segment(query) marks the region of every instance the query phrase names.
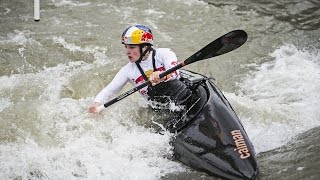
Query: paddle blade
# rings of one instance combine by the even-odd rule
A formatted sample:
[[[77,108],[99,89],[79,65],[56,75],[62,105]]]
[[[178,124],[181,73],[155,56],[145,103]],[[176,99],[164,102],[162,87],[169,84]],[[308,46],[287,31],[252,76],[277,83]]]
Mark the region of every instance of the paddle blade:
[[[236,49],[245,43],[247,39],[247,34],[245,31],[241,30],[234,30],[224,35],[212,42],[184,61],[184,65],[190,64],[194,62],[210,58],[224,54],[225,54]]]

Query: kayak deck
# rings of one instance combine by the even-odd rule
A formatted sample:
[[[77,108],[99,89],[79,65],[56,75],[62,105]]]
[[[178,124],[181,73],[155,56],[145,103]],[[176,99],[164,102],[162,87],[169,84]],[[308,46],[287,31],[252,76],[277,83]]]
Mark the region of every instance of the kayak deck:
[[[198,88],[202,88],[206,90],[201,92],[201,97],[204,101],[203,105],[199,111],[194,111],[197,113],[192,115],[192,120],[187,123],[182,129],[178,130],[177,134],[173,143],[175,156],[178,160],[195,169],[206,172],[209,174],[229,179],[256,179],[258,171],[254,148],[251,143],[239,119],[230,104],[222,93],[214,83],[209,78],[193,72],[185,70],[179,70],[183,81],[186,81],[186,84],[198,84]]]

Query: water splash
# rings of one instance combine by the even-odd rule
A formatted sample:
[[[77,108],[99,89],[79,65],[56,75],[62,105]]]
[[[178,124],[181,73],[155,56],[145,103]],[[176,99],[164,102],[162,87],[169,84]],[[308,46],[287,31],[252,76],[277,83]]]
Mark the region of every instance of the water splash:
[[[258,152],[273,149],[284,144],[300,133],[320,125],[320,113],[317,108],[320,106],[320,55],[319,50],[312,51],[302,50],[293,45],[283,45],[270,54],[273,60],[260,65],[256,71],[246,78],[239,84],[240,88],[239,95],[232,94],[228,93],[227,96],[232,102],[236,104],[236,109],[238,109],[243,120],[246,128]]]

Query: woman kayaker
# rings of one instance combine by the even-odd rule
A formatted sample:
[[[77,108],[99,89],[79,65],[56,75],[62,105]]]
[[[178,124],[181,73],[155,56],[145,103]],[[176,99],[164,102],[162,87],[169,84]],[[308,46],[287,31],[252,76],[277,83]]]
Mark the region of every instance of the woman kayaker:
[[[153,35],[150,29],[143,25],[134,25],[129,27],[123,32],[121,41],[124,46],[129,60],[128,64],[121,68],[112,81],[100,92],[96,96],[93,103],[89,108],[89,113],[98,113],[96,108],[105,103],[115,95],[120,92],[127,82],[130,82],[133,86],[137,86],[148,80],[153,84],[138,91],[146,100],[150,100],[153,105],[157,105],[156,107],[162,106],[170,102],[173,103],[179,107],[183,107],[191,96],[191,92],[183,82],[179,81],[180,76],[178,70],[168,75],[161,79],[159,77],[160,73],[178,64],[178,61],[176,55],[173,51],[167,48],[153,48]]]

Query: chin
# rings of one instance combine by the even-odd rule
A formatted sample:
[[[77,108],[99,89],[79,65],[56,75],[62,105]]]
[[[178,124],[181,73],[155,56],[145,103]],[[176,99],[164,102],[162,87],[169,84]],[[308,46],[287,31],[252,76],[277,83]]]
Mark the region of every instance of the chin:
[[[130,58],[129,57],[129,61],[132,63],[136,62],[137,60]]]

